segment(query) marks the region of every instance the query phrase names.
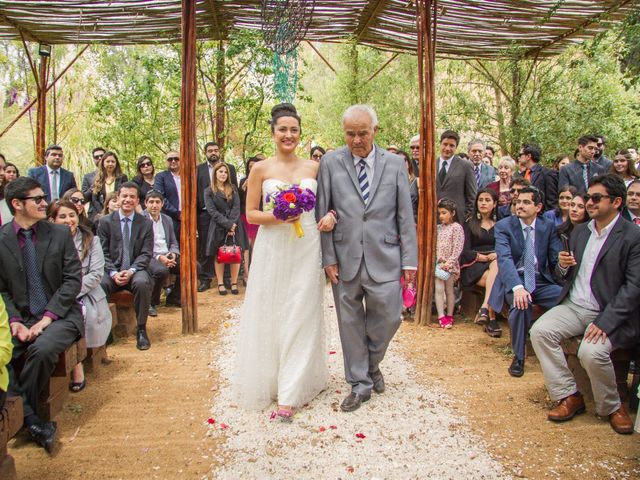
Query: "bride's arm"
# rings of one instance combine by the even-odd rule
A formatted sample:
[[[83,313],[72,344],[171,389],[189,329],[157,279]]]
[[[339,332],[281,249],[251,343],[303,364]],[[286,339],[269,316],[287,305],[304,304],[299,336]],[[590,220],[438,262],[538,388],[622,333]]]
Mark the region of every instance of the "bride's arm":
[[[262,184],[264,177],[264,170],[262,162],[257,162],[251,169],[247,183],[246,211],[247,221],[252,224],[267,225],[281,224],[283,222],[275,218],[271,212],[264,212],[259,209],[262,192]]]

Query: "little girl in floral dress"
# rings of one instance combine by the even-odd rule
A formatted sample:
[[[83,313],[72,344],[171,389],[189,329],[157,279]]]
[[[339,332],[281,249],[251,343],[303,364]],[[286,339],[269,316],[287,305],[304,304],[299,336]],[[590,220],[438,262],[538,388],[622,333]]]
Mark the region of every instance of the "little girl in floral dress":
[[[453,327],[453,314],[455,302],[454,284],[460,273],[459,258],[462,252],[464,244],[464,234],[463,227],[457,222],[456,213],[456,203],[451,200],[444,198],[438,202],[438,210],[439,224],[437,228],[437,257],[435,275],[435,301],[440,327],[447,329]],[[445,312],[445,297],[446,299],[446,315]]]

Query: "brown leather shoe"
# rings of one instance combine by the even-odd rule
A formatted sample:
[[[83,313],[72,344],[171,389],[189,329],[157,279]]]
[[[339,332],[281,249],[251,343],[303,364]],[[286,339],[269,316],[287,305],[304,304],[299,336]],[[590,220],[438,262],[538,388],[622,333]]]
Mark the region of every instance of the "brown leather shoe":
[[[576,394],[566,397],[560,401],[558,405],[549,412],[548,419],[555,422],[561,422],[571,420],[575,415],[585,413],[585,405],[583,397],[578,391]]]
[[[621,404],[620,408],[613,413],[609,415],[610,424],[613,429],[616,433],[623,434],[629,434],[633,433],[634,426],[632,421],[623,404]]]

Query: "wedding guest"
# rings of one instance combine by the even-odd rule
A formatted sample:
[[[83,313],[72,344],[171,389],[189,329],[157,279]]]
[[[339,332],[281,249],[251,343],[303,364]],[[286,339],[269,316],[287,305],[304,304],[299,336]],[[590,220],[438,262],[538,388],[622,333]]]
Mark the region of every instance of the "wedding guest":
[[[594,161],[594,156],[598,149],[597,145],[599,140],[597,137],[587,135],[578,138],[578,147],[575,160],[561,168],[559,175],[558,188],[562,188],[565,184],[570,184],[576,187],[578,191],[585,192],[588,187],[588,183],[594,176],[602,174],[605,172],[604,168]]]
[[[526,337],[532,323],[531,312],[533,303],[547,309],[554,306],[562,288],[556,284],[552,273],[558,261],[558,254],[562,246],[552,222],[538,215],[543,210],[542,193],[536,188],[532,186],[520,190],[516,200],[516,214],[499,221],[495,226],[496,250],[499,271],[488,304],[496,311],[501,311],[505,301],[509,304],[509,323],[511,331],[511,345],[514,356],[508,371],[513,377],[521,377],[524,373]]]
[[[59,354],[65,351],[84,331],[82,312],[76,299],[81,287],[82,270],[75,246],[67,228],[46,221],[46,195],[38,181],[29,177],[21,177],[8,185],[5,192],[6,198],[14,217],[13,221],[0,229],[0,266],[0,289],[10,320],[10,326],[13,337],[12,369],[24,359],[24,363],[19,375],[11,375],[8,393],[12,396],[23,396],[24,424],[31,439],[51,454],[55,445],[57,434],[56,422],[44,422],[37,413],[40,398],[56,365]]]
[[[111,331],[112,323],[112,317],[106,296],[100,285],[104,272],[105,263],[101,244],[99,238],[92,233],[91,229],[81,223],[76,204],[64,199],[52,203],[48,208],[47,215],[50,221],[56,224],[67,225],[82,264],[82,283],[80,291],[76,297],[82,308],[84,320],[84,335],[87,348],[98,348],[105,344]],[[78,393],[86,387],[86,381],[82,361],[73,368],[71,375],[72,379],[69,388],[72,392]],[[76,189],[76,195],[84,199],[82,192]]]
[[[115,212],[120,209],[120,201],[119,196],[117,191],[115,192],[110,192],[105,199],[105,204],[101,212],[97,217],[97,219]]]
[[[396,153],[402,157],[403,157],[407,171],[409,180],[409,186],[413,212],[414,216],[414,220],[417,226],[417,221],[419,202],[419,179],[416,175],[414,169],[414,164],[412,160],[406,152],[400,150]]]
[[[568,156],[570,155],[561,154],[556,157],[552,165],[552,169],[558,172],[566,165],[570,164],[572,159]]]
[[[222,281],[224,273],[224,264],[217,261],[217,253],[220,247],[228,242],[228,237],[234,237],[235,241],[243,250],[248,247],[243,225],[240,221],[240,202],[237,190],[231,183],[227,164],[220,162],[214,168],[210,186],[204,191],[204,199],[207,210],[211,218],[207,240],[206,255],[213,256],[215,272],[218,283],[218,291],[220,295],[227,295],[227,289]],[[237,286],[240,264],[230,264],[231,284],[231,293],[235,295],[239,293]]]
[[[558,204],[556,208],[552,210],[548,210],[543,213],[544,217],[552,221],[556,227],[566,222],[569,217],[570,206],[572,198],[578,193],[576,188],[571,185],[566,185],[560,189],[558,196]]]
[[[95,170],[85,174],[82,181],[81,190],[84,195],[87,202],[90,200],[91,194],[91,190],[93,186],[96,176],[100,168],[99,165],[101,160],[105,153],[105,149],[101,147],[96,147],[92,149],[91,156],[95,166]]]
[[[61,198],[66,191],[77,186],[75,179],[72,173],[62,167],[64,155],[62,147],[58,145],[50,145],[45,152],[45,165],[28,169],[27,176],[33,178],[39,182],[45,193],[47,202]]]
[[[439,223],[437,227],[437,254],[434,302],[435,301],[440,327],[447,329],[452,328],[454,320],[453,315],[455,304],[454,284],[460,273],[459,258],[462,252],[464,244],[464,231],[457,219],[457,207],[454,201],[444,198],[438,202],[438,215]]]
[[[173,150],[169,150],[166,155],[167,170],[163,171],[156,175],[153,189],[159,192],[164,199],[163,206],[163,213],[172,219],[175,236],[179,241],[180,235],[182,200],[180,169],[180,161],[179,152]]]
[[[325,154],[326,150],[319,146],[315,146],[311,148],[310,152],[310,156],[311,160],[313,160],[319,162]]]
[[[616,152],[613,162],[609,168],[607,173],[616,174],[621,177],[627,187],[628,187],[631,182],[640,178],[640,174],[636,168],[631,153],[627,150],[620,150]],[[6,169],[5,174],[6,176]]]
[[[5,167],[3,161],[0,161],[0,225],[10,222],[13,218],[13,216],[4,197],[4,193],[5,187],[7,183],[4,179]]]
[[[559,236],[564,235],[570,239],[571,234],[576,225],[587,222],[589,218],[587,211],[585,207],[585,202],[583,194],[577,192],[573,197],[570,203],[570,207],[568,219],[561,225],[557,227],[557,232]]]
[[[540,164],[542,157],[542,152],[540,146],[531,142],[530,144],[523,144],[520,150],[518,164],[520,171],[516,176],[524,178],[530,181],[532,186],[536,187],[542,194],[545,210],[551,210],[556,207],[558,198],[558,184],[555,178],[554,172],[550,169]]]
[[[154,240],[153,255],[149,264],[149,271],[154,281],[154,285],[151,297],[151,305],[149,311],[149,316],[157,316],[157,307],[160,302],[161,291],[170,274],[174,274],[177,278],[166,298],[166,306],[181,307],[180,276],[180,256],[179,243],[174,231],[173,222],[169,216],[161,212],[165,201],[161,194],[155,190],[150,190],[145,200],[146,207],[145,216],[153,223]]]
[[[249,248],[245,249],[243,253],[244,257],[244,283],[246,287],[249,274],[250,264],[250,256],[257,234],[259,226],[248,222],[246,214],[246,202],[248,181],[251,169],[255,163],[262,161],[257,157],[251,157],[247,160],[246,167],[246,176],[240,180],[238,192],[240,201],[241,220],[246,232],[248,241]],[[261,202],[260,209],[262,208],[262,200]]]
[[[142,155],[137,159],[136,174],[132,181],[137,184],[140,192],[140,198],[145,199],[148,192],[154,188],[155,180],[155,168],[152,159],[146,155]],[[140,208],[145,209],[144,202],[140,202]]]
[[[640,226],[640,180],[634,180],[628,185],[627,190],[626,204],[624,210],[623,208],[622,216],[633,223]]]
[[[105,274],[102,279],[101,285],[107,295],[119,290],[125,289],[133,292],[137,322],[136,345],[139,350],[146,350],[150,348],[150,342],[146,329],[152,290],[153,282],[147,270],[153,253],[153,230],[151,222],[142,215],[135,212],[139,202],[139,192],[137,184],[133,182],[125,182],[119,187],[118,194],[120,202],[120,210],[100,218],[98,229],[98,234],[102,245],[105,261]]]
[[[113,152],[106,152],[103,156],[99,163],[99,169],[96,175],[90,196],[88,216],[92,221],[96,221],[96,215],[103,210],[106,197],[110,193],[118,191],[121,185],[127,181],[127,177],[122,171],[117,155]]]
[[[85,206],[86,202],[84,194],[80,190],[76,188],[72,188],[63,195],[62,199],[68,201],[73,204],[76,209],[80,224],[85,226],[95,233],[96,226],[88,217]]]
[[[16,179],[20,177],[20,173],[18,168],[14,163],[7,162],[4,169],[4,179],[3,183],[5,185]]]
[[[497,257],[495,251],[495,244],[494,227],[496,222],[498,203],[498,198],[494,190],[487,187],[479,191],[476,198],[473,214],[467,220],[464,225],[464,248],[460,259],[461,265],[461,284],[464,289],[470,289],[477,286],[486,290],[483,302],[474,321],[477,324],[484,325],[486,333],[493,337],[500,337],[502,333],[500,326],[496,319],[495,313],[488,303],[490,294],[498,272]]]
[[[458,209],[456,217],[461,223],[471,214],[477,191],[477,186],[472,163],[455,154],[460,140],[458,133],[448,129],[440,135],[440,155],[436,162],[438,171],[436,181],[437,199],[447,198],[455,202]]]
[[[510,188],[509,192],[511,197],[509,205],[500,206],[498,207],[497,218],[498,221],[515,213],[515,203],[517,199],[518,193],[523,189],[527,187],[531,186],[530,182],[524,178],[518,177],[512,179],[510,183]]]
[[[608,418],[611,426],[616,433],[629,434],[633,432],[633,423],[620,398],[616,383],[616,377],[610,355],[616,349],[637,347],[640,336],[640,307],[638,301],[640,297],[640,230],[619,216],[627,197],[623,181],[616,175],[606,174],[591,179],[585,200],[591,222],[576,226],[570,240],[570,251],[560,251],[557,273],[566,280],[558,298],[559,304],[544,314],[531,328],[531,341],[544,375],[546,387],[552,400],[558,402],[546,417],[552,422],[565,422],[586,411],[585,402],[567,362],[560,343],[565,339],[583,334],[577,355],[590,380],[596,412],[602,418]]]
[[[511,202],[511,196],[510,192],[511,186],[511,181],[516,171],[516,164],[514,160],[507,156],[503,156],[498,163],[498,181],[487,184],[487,188],[492,188],[498,196],[498,206],[509,206]]]
[[[7,367],[11,361],[13,348],[11,332],[6,308],[2,297],[0,297],[0,411],[2,410],[7,394],[9,382],[9,375]]]

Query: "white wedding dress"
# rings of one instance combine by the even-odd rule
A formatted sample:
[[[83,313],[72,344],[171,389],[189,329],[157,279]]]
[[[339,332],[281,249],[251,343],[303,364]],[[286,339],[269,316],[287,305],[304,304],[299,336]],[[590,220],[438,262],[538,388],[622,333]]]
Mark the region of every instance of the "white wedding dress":
[[[328,376],[327,361],[327,332],[324,319],[323,302],[325,279],[321,264],[320,237],[313,212],[306,212],[300,217],[305,237],[297,238],[292,224],[260,226],[255,243],[245,299],[241,312],[237,346],[236,364],[233,382],[238,404],[246,409],[264,409],[273,402],[298,407],[307,403],[325,388]],[[265,179],[262,185],[263,198],[288,184],[278,179]],[[308,178],[301,181],[300,186],[317,192],[317,183],[315,179]]]

